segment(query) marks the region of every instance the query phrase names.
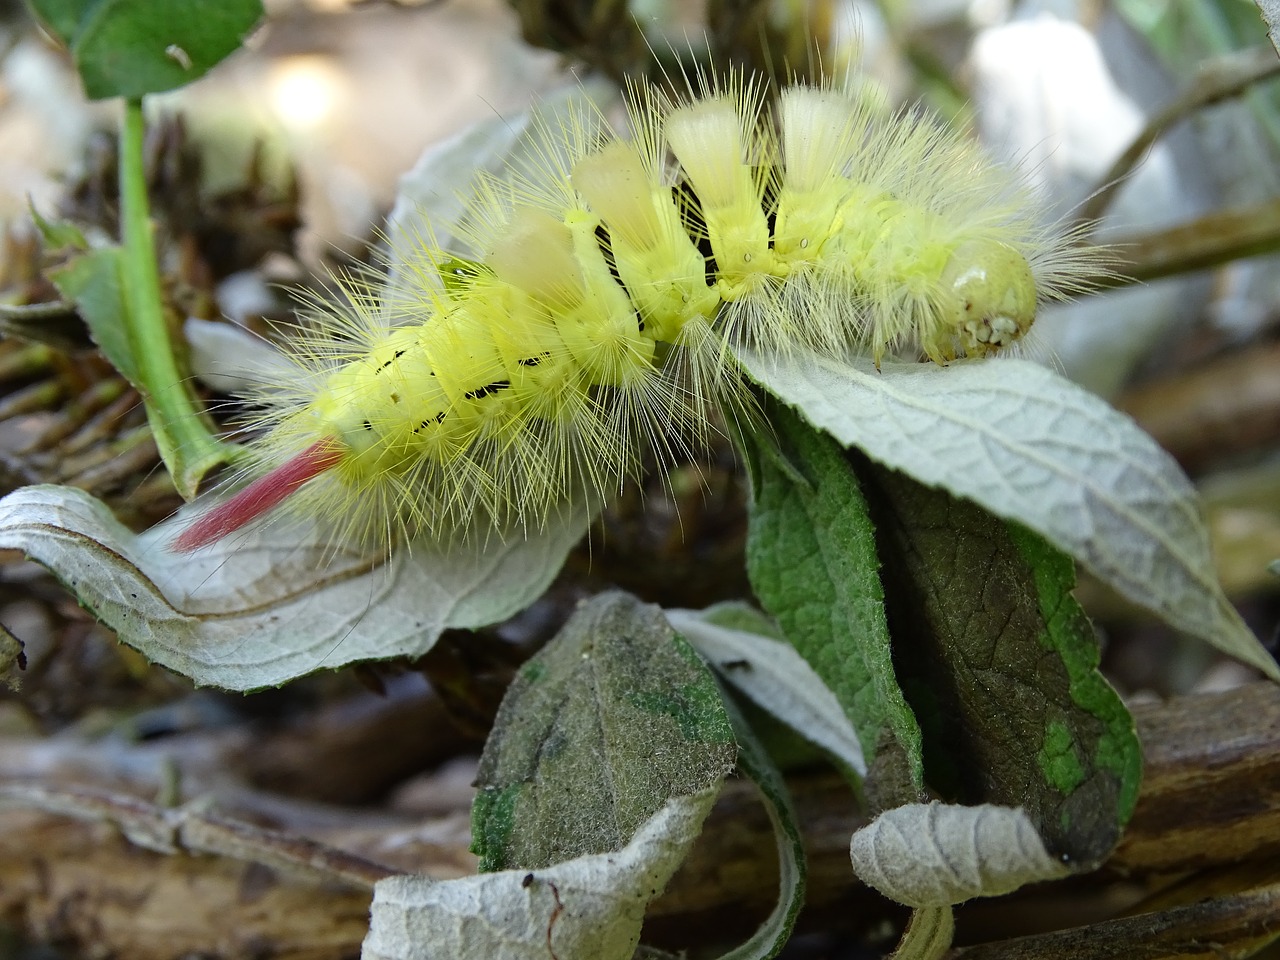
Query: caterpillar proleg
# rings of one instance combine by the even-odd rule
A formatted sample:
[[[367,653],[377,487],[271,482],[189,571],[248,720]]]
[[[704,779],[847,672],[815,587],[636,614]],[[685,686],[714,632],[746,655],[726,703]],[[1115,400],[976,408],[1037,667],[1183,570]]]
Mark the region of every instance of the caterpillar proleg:
[[[336,540],[369,546],[419,534],[443,537],[478,523],[502,529],[539,527],[557,502],[574,495],[606,496],[635,472],[646,446],[668,459],[679,444],[695,449],[706,439],[708,408],[744,402],[733,348],[880,356],[914,345],[934,363],[985,356],[1018,340],[1032,324],[1039,303],[1071,294],[1099,255],[1042,223],[1022,178],[934,120],[908,113],[884,118],[853,90],[829,85],[787,87],[768,109],[761,89],[739,77],[678,101],[638,86],[629,99],[629,138],[583,114],[545,133],[538,159],[505,177],[478,177],[468,206],[466,236],[477,257],[464,261],[419,240],[395,290],[354,281],[347,305],[319,311],[315,331],[293,348],[294,379],[260,395],[262,435],[252,446],[256,481],[188,526],[175,542],[177,551],[192,551],[279,507],[326,520]]]

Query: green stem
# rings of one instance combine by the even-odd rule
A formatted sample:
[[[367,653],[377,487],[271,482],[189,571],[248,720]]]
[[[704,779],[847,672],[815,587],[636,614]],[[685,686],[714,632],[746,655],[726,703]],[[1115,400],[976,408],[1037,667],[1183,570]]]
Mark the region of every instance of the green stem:
[[[126,333],[136,373],[136,385],[143,394],[149,421],[159,450],[179,492],[186,498],[193,497],[204,475],[227,458],[227,447],[214,437],[187,380],[179,369],[165,316],[149,209],[143,157],[144,123],[141,99],[131,98],[125,100],[119,147],[120,209],[123,255],[121,267]]]

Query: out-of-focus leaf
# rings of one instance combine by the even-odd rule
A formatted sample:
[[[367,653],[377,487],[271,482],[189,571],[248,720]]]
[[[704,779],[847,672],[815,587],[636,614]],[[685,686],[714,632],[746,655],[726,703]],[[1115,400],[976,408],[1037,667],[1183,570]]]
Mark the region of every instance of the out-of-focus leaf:
[[[423,276],[420,247],[449,251],[464,257],[477,257],[480,253],[467,244],[465,216],[468,198],[479,176],[510,177],[513,170],[530,174],[547,168],[550,153],[564,150],[564,140],[551,137],[548,132],[598,122],[600,117],[616,110],[621,100],[617,84],[592,78],[549,94],[531,109],[508,117],[491,117],[424,151],[413,168],[401,177],[386,232],[388,240],[389,287],[396,288],[407,273],[410,286],[434,285],[433,278]]]
[[[238,48],[264,14],[261,0],[28,0],[28,4],[49,30],[70,48],[88,96],[92,99],[120,96],[134,98],[188,84]]]
[[[733,766],[737,748],[716,682],[699,656],[672,630],[659,608],[645,605],[625,593],[600,595],[582,606],[556,637],[523,667],[504,698],[480,763],[472,821],[473,849],[481,858],[481,870],[537,869],[580,856],[620,849],[670,798],[716,788]]]
[[[46,218],[32,205],[29,209],[33,222],[39,232],[44,243],[52,252],[66,248],[83,251],[89,248],[88,242],[80,228],[69,221],[52,221]]]

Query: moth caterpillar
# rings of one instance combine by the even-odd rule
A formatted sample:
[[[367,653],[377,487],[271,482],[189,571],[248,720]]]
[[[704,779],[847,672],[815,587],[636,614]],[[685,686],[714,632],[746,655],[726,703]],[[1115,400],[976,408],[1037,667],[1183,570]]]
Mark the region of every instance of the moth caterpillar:
[[[479,257],[462,261],[420,239],[395,287],[355,281],[347,305],[319,310],[315,330],[293,348],[294,378],[257,396],[264,433],[252,446],[254,482],[186,527],[174,544],[183,553],[213,542],[279,506],[328,521],[336,541],[368,547],[419,534],[444,537],[477,525],[501,529],[538,527],[564,497],[608,494],[635,472],[646,445],[668,459],[679,444],[696,449],[706,437],[708,407],[742,402],[742,382],[732,357],[735,346],[841,355],[861,349],[875,357],[914,344],[934,363],[987,355],[1018,340],[1031,326],[1039,303],[1069,295],[1097,255],[1042,224],[1022,178],[931,118],[906,113],[885,119],[850,87],[794,85],[766,110],[762,89],[738,77],[678,100],[643,86],[630,91],[628,139],[592,115],[546,130],[536,159],[506,177],[479,176],[467,207],[467,238]]]

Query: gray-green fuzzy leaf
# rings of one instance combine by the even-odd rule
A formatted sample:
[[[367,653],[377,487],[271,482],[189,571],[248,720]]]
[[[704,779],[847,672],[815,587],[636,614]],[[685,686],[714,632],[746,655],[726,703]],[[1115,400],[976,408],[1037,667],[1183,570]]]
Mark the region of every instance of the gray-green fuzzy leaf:
[[[625,593],[610,593],[585,603],[557,636],[523,667],[505,696],[480,763],[476,782],[480,790],[473,808],[473,849],[481,858],[481,870],[536,869],[576,857],[621,849],[635,831],[672,797],[696,793],[719,784],[735,763],[736,743],[713,675],[687,642],[674,633],[659,608],[645,605]]]
[[[1216,578],[1208,536],[1195,491],[1173,459],[1127,417],[1089,393],[1037,364],[1011,358],[940,367],[920,364],[887,364],[878,372],[869,361],[821,359],[805,354],[768,358],[742,348],[737,352],[751,376],[771,394],[800,410],[805,419],[847,445],[860,448],[873,459],[1033,529],[1117,591],[1176,626],[1280,680],[1280,670],[1225,597]]]

